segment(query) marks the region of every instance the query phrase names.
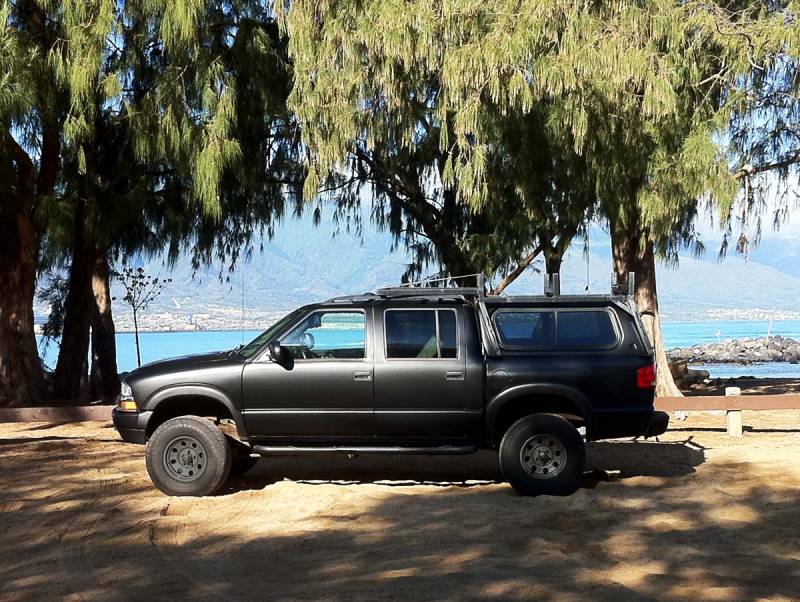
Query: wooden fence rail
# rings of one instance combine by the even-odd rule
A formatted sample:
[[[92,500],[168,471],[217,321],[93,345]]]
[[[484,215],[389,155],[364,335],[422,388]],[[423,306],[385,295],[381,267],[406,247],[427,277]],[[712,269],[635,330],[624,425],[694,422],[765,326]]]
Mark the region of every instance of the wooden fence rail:
[[[770,395],[752,395],[742,396],[740,388],[736,387],[727,387],[725,396],[696,396],[674,397],[659,397],[656,401],[656,409],[669,412],[684,411],[702,411],[721,410],[726,411],[728,434],[734,436],[742,436],[742,410],[749,410],[759,411],[770,410],[800,409],[800,395],[796,394]]]
[[[37,407],[17,408],[0,408],[0,422],[65,422],[98,421],[110,420],[113,406],[107,405],[96,405],[92,406]]]
[[[771,410],[800,409],[800,394],[764,395],[752,395],[742,396],[739,388],[728,387],[725,396],[706,396],[660,397],[656,399],[656,409],[667,412],[720,410],[726,412],[729,435],[742,436],[742,420],[741,411],[746,410],[758,411]],[[107,405],[17,408],[0,408],[0,422],[59,422],[104,421],[111,419],[112,406]]]

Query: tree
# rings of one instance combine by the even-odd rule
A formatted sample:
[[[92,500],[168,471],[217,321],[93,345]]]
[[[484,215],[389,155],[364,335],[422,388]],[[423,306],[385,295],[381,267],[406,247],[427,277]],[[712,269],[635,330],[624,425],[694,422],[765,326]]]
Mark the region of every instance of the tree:
[[[62,340],[54,381],[54,395],[63,398],[78,398],[87,371],[86,358],[91,343],[93,387],[103,397],[112,396],[117,386],[109,281],[109,262],[135,254],[154,255],[166,248],[172,261],[183,248],[191,248],[198,263],[223,258],[234,264],[242,247],[284,213],[285,204],[294,198],[303,173],[295,157],[297,132],[284,104],[292,77],[285,58],[285,45],[269,8],[255,1],[186,3],[97,3],[41,4],[55,41],[49,47],[47,79],[63,96],[64,116],[55,153],[59,182],[39,236],[46,242],[41,266],[69,270],[69,284],[64,302]],[[18,4],[17,28],[24,31],[28,16]]]
[[[290,100],[300,118],[311,161],[306,191],[341,164],[354,138],[380,139],[382,131],[369,128],[373,97],[396,110],[396,123],[405,123],[407,91],[396,74],[410,72],[416,80],[436,81],[436,103],[431,112],[454,125],[439,138],[439,148],[449,155],[442,177],[471,208],[482,208],[489,198],[496,112],[526,115],[533,110],[546,111],[547,140],[565,150],[571,147],[587,164],[600,206],[611,226],[617,275],[633,270],[637,274],[636,297],[657,350],[660,393],[673,392],[660,333],[655,276],[656,256],[672,259],[677,248],[691,239],[691,226],[699,198],[708,198],[726,212],[735,199],[737,187],[722,143],[739,98],[739,84],[749,79],[762,57],[778,65],[795,51],[796,29],[781,6],[756,3],[742,7],[709,3],[656,1],[608,3],[554,1],[467,1],[452,5],[340,2],[314,3],[302,0],[293,2],[286,16],[298,81]],[[407,126],[397,138],[413,148],[416,131]]]
[[[382,56],[380,46],[362,38],[349,39],[350,31],[335,25],[329,34],[311,30],[312,39],[305,40],[301,31],[299,43],[316,59],[324,62],[341,42],[352,49],[351,62],[334,72],[351,83],[339,98],[335,89],[330,96],[314,65],[296,77],[293,91],[299,118],[305,120],[310,154],[329,152],[315,143],[329,134],[339,143],[337,158],[324,165],[316,159],[310,163],[310,177],[306,182],[306,195],[322,194],[335,199],[343,213],[368,197],[372,203],[375,224],[390,231],[413,257],[404,278],[416,277],[431,263],[452,274],[499,273],[507,286],[543,251],[551,268],[560,266],[560,258],[586,217],[588,194],[579,159],[574,152],[550,148],[542,134],[544,123],[541,112],[521,117],[497,107],[490,121],[493,136],[485,160],[497,177],[487,181],[487,191],[481,203],[471,205],[461,198],[449,172],[458,161],[458,150],[442,141],[454,139],[454,116],[442,110],[440,74],[414,60],[404,61]],[[565,207],[574,203],[574,211],[555,216],[549,202]],[[565,226],[568,213],[573,221],[556,236],[552,225]],[[295,45],[296,24],[290,24],[290,48]],[[350,129],[346,134],[334,120],[341,118]],[[345,104],[366,109],[354,111]],[[521,132],[526,136],[524,143],[518,140]]]
[[[586,227],[594,212],[597,199],[593,174],[586,160],[574,150],[574,141],[559,143],[549,138],[547,122],[549,107],[543,103],[526,113],[509,112],[492,116],[493,130],[488,132],[487,142],[491,150],[486,175],[488,190],[506,189],[508,196],[517,196],[522,204],[523,213],[508,217],[513,221],[525,224],[537,246],[516,268],[505,274],[493,293],[499,294],[519,276],[538,252],[544,255],[544,267],[548,274],[560,273],[563,255],[578,235],[586,235]]]
[[[116,4],[101,1],[69,5],[62,11],[55,9],[53,17],[61,32],[52,62],[54,79],[69,93],[69,109],[65,122],[62,164],[65,168],[63,201],[70,206],[73,219],[69,290],[67,294],[61,347],[54,378],[54,396],[68,399],[79,396],[89,347],[88,331],[93,318],[92,272],[101,257],[107,258],[109,244],[98,222],[104,187],[108,181],[99,170],[103,157],[104,134],[110,133],[121,120],[135,150],[136,166],[161,162],[185,174],[199,173],[203,177],[191,179],[190,195],[211,213],[218,211],[216,200],[221,171],[239,154],[239,146],[228,134],[235,92],[216,62],[216,54],[202,46],[198,22],[199,11],[208,7],[170,3],[162,7],[134,3]],[[142,63],[150,78],[144,82],[132,79],[141,73]],[[93,317],[100,320],[104,314],[98,311]]]
[[[0,399],[4,405],[21,406],[40,398],[45,390],[33,326],[33,303],[39,247],[42,233],[38,216],[45,210],[56,188],[61,130],[65,112],[63,93],[53,80],[48,62],[57,33],[44,8],[36,2],[4,3],[0,9],[0,63],[4,75],[0,84],[0,164],[3,170],[0,186],[0,284]]]
[[[121,271],[114,270],[110,273],[120,282],[125,292],[123,301],[129,305],[132,311],[134,324],[135,342],[137,354],[137,365],[141,367],[141,359],[138,324],[138,317],[165,289],[173,281],[169,279],[163,279],[146,274],[143,268],[124,267]]]
[[[427,106],[436,104],[434,83],[428,81],[418,82],[398,74],[408,86],[404,95],[406,108],[399,113],[382,103],[376,88],[376,96],[369,101],[373,106],[361,136],[348,145],[347,154],[341,169],[327,174],[324,183],[313,193],[333,202],[342,217],[360,206],[362,199],[369,198],[372,204],[372,218],[378,226],[387,230],[394,236],[395,245],[403,245],[412,257],[403,279],[418,277],[430,265],[437,265],[454,275],[494,272],[533,243],[532,232],[515,219],[524,209],[516,193],[505,184],[495,190],[495,197],[479,209],[472,209],[458,199],[454,188],[444,185],[443,173],[451,159],[449,150],[439,148],[439,140],[452,125],[446,119],[443,123]],[[409,129],[417,132],[413,145],[402,142]],[[405,121],[398,124],[399,114]]]

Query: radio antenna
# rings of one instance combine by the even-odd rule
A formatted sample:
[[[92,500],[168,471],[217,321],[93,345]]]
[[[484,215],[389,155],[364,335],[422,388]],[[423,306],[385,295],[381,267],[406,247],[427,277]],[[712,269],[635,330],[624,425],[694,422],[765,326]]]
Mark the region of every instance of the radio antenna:
[[[242,270],[241,275],[241,316],[240,323],[241,343],[244,344],[244,302],[245,294],[244,290],[245,284],[244,274]]]

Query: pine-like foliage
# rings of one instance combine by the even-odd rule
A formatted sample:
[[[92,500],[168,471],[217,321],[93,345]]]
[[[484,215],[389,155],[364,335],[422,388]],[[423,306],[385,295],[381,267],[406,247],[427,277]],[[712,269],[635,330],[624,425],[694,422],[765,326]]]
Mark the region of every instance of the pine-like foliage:
[[[57,130],[59,166],[56,194],[41,199],[40,217],[47,234],[46,264],[60,261],[59,254],[70,246],[71,207],[84,177],[93,189],[90,212],[96,235],[126,254],[139,250],[158,250],[167,244],[174,256],[188,243],[199,261],[211,260],[212,252],[231,259],[259,231],[283,213],[286,199],[299,200],[298,187],[304,173],[298,166],[298,131],[285,107],[292,76],[285,54],[286,40],[281,37],[270,7],[254,1],[223,2],[150,0],[143,2],[26,0],[2,4],[0,40],[0,114],[6,135],[14,138],[37,164],[45,121]],[[39,27],[46,35],[34,35]]]
[[[731,122],[753,110],[751,87],[770,87],[782,73],[798,71],[797,3],[718,3],[665,0],[607,2],[554,0],[452,0],[447,2],[384,0],[369,2],[295,0],[285,12],[285,26],[291,34],[290,50],[295,66],[295,84],[290,101],[299,118],[311,160],[306,192],[313,192],[327,174],[341,168],[355,140],[364,140],[370,148],[391,139],[403,147],[415,148],[419,139],[415,105],[420,97],[439,122],[453,125],[439,130],[438,148],[448,153],[442,181],[470,206],[479,209],[491,202],[491,154],[496,150],[494,134],[506,115],[544,111],[548,141],[578,154],[593,172],[597,195],[610,219],[625,219],[619,203],[635,203],[638,225],[668,253],[691,222],[699,198],[713,199],[726,211],[733,204],[738,188],[737,168],[754,141],[729,135]],[[433,94],[426,86],[435,81]]]

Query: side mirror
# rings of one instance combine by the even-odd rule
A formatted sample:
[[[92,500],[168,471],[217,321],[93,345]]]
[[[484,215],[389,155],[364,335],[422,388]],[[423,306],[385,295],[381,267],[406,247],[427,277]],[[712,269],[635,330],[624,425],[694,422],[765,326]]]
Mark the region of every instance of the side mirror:
[[[290,356],[284,347],[280,343],[280,342],[276,340],[269,343],[269,352],[271,357],[273,361],[281,365],[285,365],[290,357]]]

